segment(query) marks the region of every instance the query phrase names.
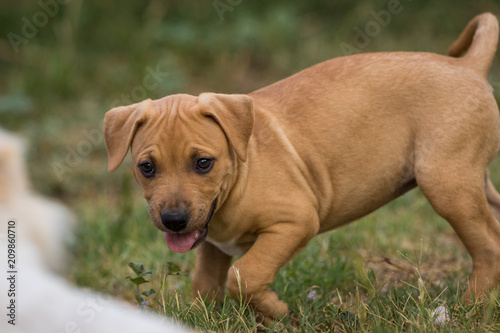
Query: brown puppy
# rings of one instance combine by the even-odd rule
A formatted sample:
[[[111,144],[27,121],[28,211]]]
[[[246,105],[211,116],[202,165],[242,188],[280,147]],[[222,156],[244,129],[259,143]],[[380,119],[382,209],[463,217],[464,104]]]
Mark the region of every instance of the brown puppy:
[[[246,298],[255,310],[269,320],[285,315],[288,307],[268,288],[279,268],[301,251],[312,237],[360,218],[418,185],[437,213],[448,220],[472,256],[473,269],[468,292],[484,293],[487,287],[498,284],[500,275],[500,197],[489,180],[487,166],[500,148],[499,113],[487,76],[497,47],[498,23],[493,14],[485,13],[472,20],[446,56],[426,53],[387,53],[363,54],[333,59],[314,66],[276,83],[246,95],[229,95],[205,93],[198,96],[176,95],[113,109],[106,114],[104,131],[111,172],[118,167],[131,147],[135,176],[150,206],[150,217],[157,228],[164,231],[168,247],[175,252],[184,252],[197,246],[197,261],[193,281],[194,295],[222,297],[225,283],[232,297],[239,296],[238,275]],[[242,255],[239,259],[231,265],[232,257]],[[458,57],[469,48],[468,54]]]

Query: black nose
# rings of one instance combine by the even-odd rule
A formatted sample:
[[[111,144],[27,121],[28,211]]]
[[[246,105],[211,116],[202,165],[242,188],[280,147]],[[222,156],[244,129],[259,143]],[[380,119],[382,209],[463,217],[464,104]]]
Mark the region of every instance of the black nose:
[[[163,212],[165,213],[161,213],[161,220],[163,225],[168,229],[175,232],[178,232],[186,228],[188,220],[188,214],[185,212]]]

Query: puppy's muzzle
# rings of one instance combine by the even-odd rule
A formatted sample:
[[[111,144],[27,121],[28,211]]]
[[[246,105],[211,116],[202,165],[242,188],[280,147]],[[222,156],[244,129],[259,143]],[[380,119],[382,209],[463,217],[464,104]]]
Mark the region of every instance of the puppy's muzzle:
[[[161,215],[161,221],[164,226],[169,230],[173,231],[174,232],[179,232],[186,228],[187,224],[189,220],[189,215],[186,211],[183,211],[179,212],[162,212]]]

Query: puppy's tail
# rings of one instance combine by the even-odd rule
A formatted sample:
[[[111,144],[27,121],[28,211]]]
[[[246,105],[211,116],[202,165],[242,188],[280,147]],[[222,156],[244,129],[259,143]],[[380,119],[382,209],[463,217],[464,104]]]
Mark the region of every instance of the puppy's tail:
[[[448,51],[448,55],[454,57],[459,57],[468,49],[470,50],[465,54],[464,59],[467,65],[483,75],[487,76],[497,49],[499,27],[497,18],[492,13],[484,13],[477,16],[472,20],[468,24],[459,37],[451,46]]]

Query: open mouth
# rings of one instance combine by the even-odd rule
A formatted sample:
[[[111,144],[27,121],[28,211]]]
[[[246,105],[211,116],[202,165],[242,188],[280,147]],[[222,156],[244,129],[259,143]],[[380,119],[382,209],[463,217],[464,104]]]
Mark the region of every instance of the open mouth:
[[[206,239],[208,232],[208,226],[213,214],[216,205],[217,199],[215,199],[212,204],[209,213],[205,222],[204,226],[194,231],[186,233],[175,233],[165,232],[164,237],[168,247],[172,252],[179,253],[184,253],[196,247]]]

